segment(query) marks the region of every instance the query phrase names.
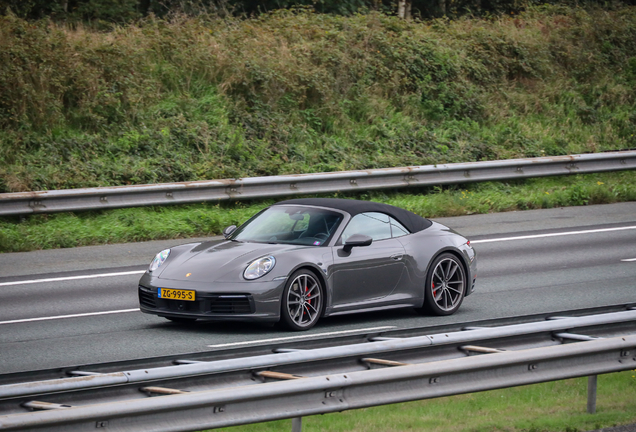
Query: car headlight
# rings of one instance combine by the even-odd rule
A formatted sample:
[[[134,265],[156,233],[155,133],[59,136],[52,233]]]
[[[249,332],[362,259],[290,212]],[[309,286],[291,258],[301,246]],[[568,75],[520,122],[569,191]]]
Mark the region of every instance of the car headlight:
[[[263,276],[273,269],[276,262],[274,256],[269,256],[258,259],[254,261],[245,269],[244,274],[244,278],[248,280],[253,280],[259,278]]]
[[[165,262],[169,255],[171,250],[169,249],[165,249],[156,255],[149,267],[148,272],[152,272],[158,268]]]

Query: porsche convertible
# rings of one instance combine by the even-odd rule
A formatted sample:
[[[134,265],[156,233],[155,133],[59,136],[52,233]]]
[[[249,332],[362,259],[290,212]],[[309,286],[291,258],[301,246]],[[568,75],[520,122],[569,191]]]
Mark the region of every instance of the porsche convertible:
[[[314,326],[321,317],[360,312],[409,307],[432,315],[450,315],[458,310],[464,298],[474,291],[476,276],[476,254],[469,240],[445,226],[400,208],[380,203],[344,199],[312,198],[281,201],[261,211],[239,227],[231,226],[224,230],[224,239],[179,245],[159,252],[139,281],[138,292],[141,311],[182,323],[198,320],[230,320],[276,322],[291,330],[306,330]]]

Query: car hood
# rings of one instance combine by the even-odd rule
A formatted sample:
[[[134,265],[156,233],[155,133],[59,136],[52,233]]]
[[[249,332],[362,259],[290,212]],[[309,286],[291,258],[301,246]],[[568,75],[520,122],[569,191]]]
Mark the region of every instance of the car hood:
[[[270,255],[278,255],[302,248],[308,248],[306,246],[239,242],[233,241],[225,241],[221,242],[207,242],[196,245],[189,250],[174,250],[176,256],[171,256],[165,267],[158,277],[162,279],[199,282],[208,282],[219,281],[234,282],[244,281],[242,275],[244,270],[250,263],[259,258]],[[276,276],[279,270],[275,267],[270,274]],[[283,270],[282,274],[286,274]]]

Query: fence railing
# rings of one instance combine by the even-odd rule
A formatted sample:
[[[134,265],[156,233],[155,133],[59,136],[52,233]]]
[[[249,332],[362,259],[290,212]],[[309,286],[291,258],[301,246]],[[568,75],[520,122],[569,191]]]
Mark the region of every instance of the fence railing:
[[[0,430],[71,431],[105,428],[121,431],[146,430],[152,431],[199,430],[287,418],[298,419],[293,423],[298,431],[302,416],[459,394],[632,369],[636,368],[636,309],[581,317],[555,317],[545,321],[490,328],[469,328],[464,331],[406,338],[377,338],[366,343],[301,351],[290,349],[272,355],[185,364],[168,367],[80,377],[0,386],[0,400],[5,404],[18,404],[32,412],[0,414]],[[213,389],[205,381],[209,375],[219,377]],[[86,393],[92,386],[94,393]]]
[[[180,204],[223,200],[291,196],[295,195],[410,187],[488,181],[495,181],[550,176],[636,169],[636,151],[616,152],[478,162],[476,162],[322,173],[290,175],[144,185],[13,193],[0,194],[0,215],[13,215],[73,211],[171,204]]]

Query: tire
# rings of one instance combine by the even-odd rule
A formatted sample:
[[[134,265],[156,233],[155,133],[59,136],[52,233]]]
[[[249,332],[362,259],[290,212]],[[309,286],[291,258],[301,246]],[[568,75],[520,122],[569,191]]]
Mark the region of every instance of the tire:
[[[313,327],[318,321],[322,312],[324,294],[324,290],[318,277],[311,271],[302,269],[292,274],[285,287],[283,294],[281,309],[281,323],[285,328],[295,331],[300,331],[307,330]]]
[[[467,285],[466,274],[462,261],[456,256],[449,253],[444,253],[435,258],[429,269],[426,280],[424,305],[422,309],[427,312],[441,316],[453,314],[458,310],[463,300]]]
[[[182,324],[191,324],[195,322],[197,318],[192,318],[174,317],[163,317],[170,321],[175,323]]]

